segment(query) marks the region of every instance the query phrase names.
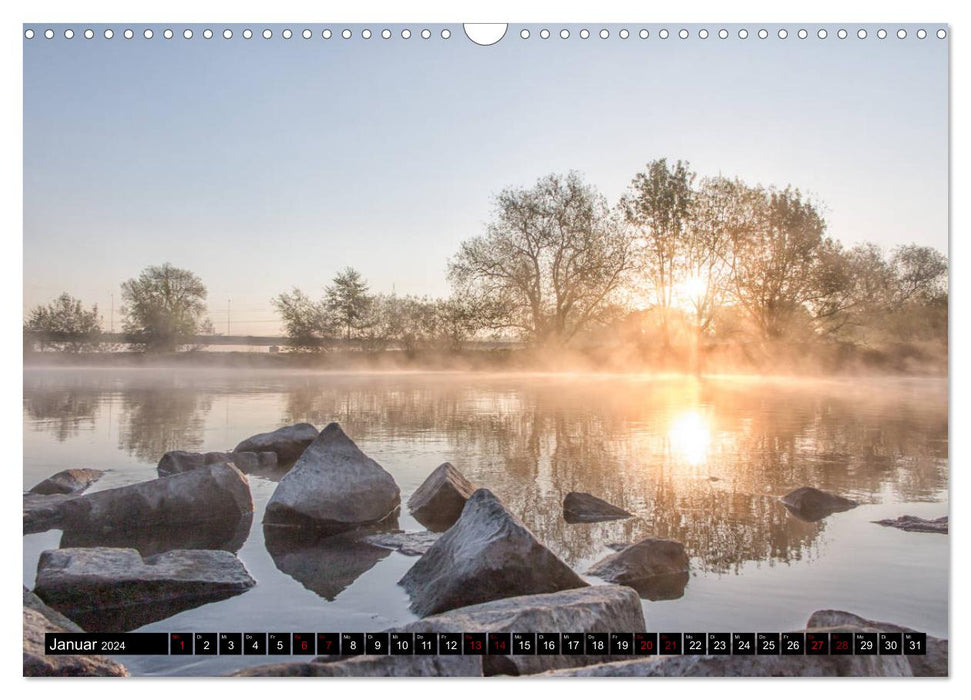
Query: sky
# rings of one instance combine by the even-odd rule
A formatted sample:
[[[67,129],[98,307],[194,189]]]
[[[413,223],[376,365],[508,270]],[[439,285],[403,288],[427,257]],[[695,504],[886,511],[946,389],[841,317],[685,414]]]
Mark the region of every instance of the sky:
[[[67,292],[99,307],[106,325],[120,330],[120,284],[150,265],[167,262],[196,271],[208,287],[210,316],[219,332],[274,335],[281,329],[269,299],[296,286],[317,297],[336,272],[349,265],[362,271],[374,291],[446,296],[446,265],[461,241],[485,231],[495,194],[507,186],[528,186],[544,174],[578,170],[613,203],[653,158],[686,159],[700,175],[735,175],[752,184],[793,185],[822,201],[830,235],[849,245],[868,240],[886,247],[915,242],[948,251],[948,40],[915,38],[916,27],[905,25],[909,37],[877,39],[875,26],[854,24],[848,39],[837,39],[835,25],[811,25],[808,39],[777,37],[774,24],[767,39],[740,39],[731,25],[729,39],[699,38],[694,24],[689,39],[661,38],[655,25],[635,25],[625,40],[611,24],[609,39],[579,37],[579,25],[551,25],[552,37],[542,40],[539,25],[511,25],[504,39],[490,47],[477,46],[455,24],[447,41],[432,24],[432,39],[400,38],[402,25],[387,25],[394,38],[360,37],[361,26],[336,25],[329,40],[312,24],[312,39],[280,37],[283,26],[272,26],[273,39],[242,39],[243,25],[218,25],[208,41],[197,24],[192,37],[162,38],[162,25],[111,25],[115,38],[82,37],[84,25],[54,25],[57,37],[24,39],[24,310]],[[344,26],[352,27],[353,39],[339,38]],[[121,34],[129,26],[136,32],[130,41]]]

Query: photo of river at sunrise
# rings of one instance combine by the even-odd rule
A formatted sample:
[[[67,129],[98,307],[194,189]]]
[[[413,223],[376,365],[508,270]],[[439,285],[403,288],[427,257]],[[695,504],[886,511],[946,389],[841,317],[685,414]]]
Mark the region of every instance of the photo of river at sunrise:
[[[583,573],[611,551],[609,544],[658,537],[681,541],[690,559],[690,575],[681,583],[640,594],[647,629],[691,632],[801,630],[814,610],[838,609],[948,637],[948,537],[879,526],[871,521],[913,514],[930,520],[948,514],[948,421],[946,380],[935,378],[743,378],[636,374],[332,373],[202,370],[26,369],[24,376],[24,488],[66,468],[93,467],[107,471],[88,493],[155,479],[158,461],[168,450],[227,451],[249,435],[304,421],[320,428],[333,421],[398,482],[402,505],[437,466],[449,461],[477,486],[487,488],[549,549],[593,585],[599,580]],[[146,623],[136,631],[377,631],[418,620],[399,581],[417,557],[336,537],[301,543],[278,538],[261,523],[281,473],[247,475],[256,508],[251,520],[229,545],[257,583],[247,592]],[[264,656],[113,657],[138,675],[216,675],[267,662]],[[778,499],[804,485],[858,501],[859,506],[812,522],[795,517]],[[567,524],[562,499],[570,491],[591,493],[635,516],[611,522]],[[57,529],[24,536],[24,586],[32,588],[40,551],[74,545]],[[383,529],[413,531],[424,529],[404,507]],[[159,550],[158,543],[134,538],[111,546],[134,546],[147,555]],[[191,526],[163,534],[190,542],[201,534]]]

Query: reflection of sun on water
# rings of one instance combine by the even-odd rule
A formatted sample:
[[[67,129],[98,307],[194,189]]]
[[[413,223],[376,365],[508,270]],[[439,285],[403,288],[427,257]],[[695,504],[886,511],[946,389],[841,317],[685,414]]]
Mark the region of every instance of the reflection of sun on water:
[[[673,454],[678,460],[693,466],[697,466],[706,462],[711,439],[711,432],[708,420],[702,413],[696,410],[687,410],[677,415],[668,429],[667,436]]]

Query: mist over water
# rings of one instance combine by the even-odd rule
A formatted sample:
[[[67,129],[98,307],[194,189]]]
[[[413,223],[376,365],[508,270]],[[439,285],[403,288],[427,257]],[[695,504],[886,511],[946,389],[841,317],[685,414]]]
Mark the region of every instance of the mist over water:
[[[109,469],[94,491],[153,478],[158,460],[166,450],[227,450],[251,434],[306,420],[319,427],[336,420],[364,451],[385,467],[401,486],[403,503],[434,468],[448,460],[477,485],[491,489],[549,548],[580,572],[610,552],[606,544],[657,535],[683,541],[692,562],[690,580],[665,591],[642,593],[649,630],[749,631],[799,629],[816,608],[837,608],[947,636],[948,537],[884,529],[869,521],[906,514],[935,517],[948,513],[948,410],[945,378],[774,379],[640,375],[417,373],[359,374],[209,370],[25,369],[24,375],[24,488],[70,466]],[[406,595],[395,583],[416,560],[393,552],[331,542],[266,541],[260,521],[275,484],[271,477],[250,475],[257,512],[238,554],[259,584],[241,596],[187,611],[141,628],[163,631],[372,631],[413,619]],[[816,522],[798,520],[777,499],[799,486],[811,486],[857,500],[864,505]],[[145,658],[124,659],[136,673],[222,673],[267,658]],[[569,526],[562,517],[562,499],[570,491],[587,491],[636,515],[631,520]],[[25,536],[24,583],[31,586],[40,550],[58,546],[59,532]],[[404,509],[396,524],[403,530],[423,529]]]

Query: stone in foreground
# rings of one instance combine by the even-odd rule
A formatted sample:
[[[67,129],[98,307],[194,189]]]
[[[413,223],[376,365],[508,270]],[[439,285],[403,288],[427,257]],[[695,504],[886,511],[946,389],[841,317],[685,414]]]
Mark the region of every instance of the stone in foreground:
[[[572,524],[597,522],[624,519],[632,517],[632,514],[588,493],[576,492],[571,492],[566,495],[563,504],[563,512],[566,522]]]
[[[905,515],[894,519],[886,519],[872,522],[887,527],[892,527],[909,532],[922,532],[944,534],[948,534],[948,516],[944,516],[936,519],[930,520],[925,519],[915,516]]]
[[[316,659],[312,662],[271,664],[246,668],[229,675],[248,677],[481,677],[483,673],[483,662],[486,657],[476,656],[359,656],[331,662]]]
[[[400,503],[400,491],[392,476],[376,462],[365,455],[335,422],[325,427],[316,440],[306,449],[292,469],[281,479],[266,507],[265,524],[311,528],[328,532],[338,532],[383,521],[396,513]]]
[[[243,592],[255,584],[242,563],[230,552],[201,550],[177,550],[143,559],[135,549],[91,548],[46,550],[41,554],[38,564],[35,592],[40,599],[89,631],[126,631],[206,603],[224,599]]]
[[[638,659],[546,672],[540,677],[794,677],[907,677],[912,675],[904,656],[844,656],[840,655],[820,656],[754,656],[667,656]]]
[[[636,590],[644,597],[651,600],[669,600],[681,597],[689,577],[689,560],[682,544],[669,539],[646,538],[600,560],[587,573],[613,583],[630,586]]]
[[[821,610],[813,612],[806,624],[809,628],[829,628],[833,631],[878,631],[898,633],[916,632],[917,630],[892,623],[869,620],[849,612],[837,610]],[[927,635],[926,655],[905,655],[903,658],[909,661],[914,676],[929,677],[948,677],[948,640]]]
[[[103,476],[104,472],[96,469],[78,468],[80,469],[69,469],[59,472],[39,483],[29,490],[31,494],[47,495],[58,494],[72,495],[81,493]]]
[[[100,531],[104,532],[136,530],[157,527],[182,526],[215,521],[234,524],[253,511],[253,503],[247,479],[238,469],[228,464],[215,464],[188,472],[77,497],[64,501],[60,506],[60,526],[65,530]]]
[[[506,510],[496,497],[487,489],[479,489],[468,500],[460,518],[416,563],[399,582],[412,598],[411,610],[422,617],[456,608],[514,596],[544,593],[583,587],[588,585],[560,559],[538,541],[520,521]]]
[[[802,520],[812,522],[818,521],[836,512],[841,512],[855,507],[859,504],[854,501],[810,487],[801,487],[789,493],[780,500],[793,515]]]
[[[62,515],[62,508],[64,503],[75,496],[60,494],[53,494],[45,495],[29,493],[23,493],[23,533],[27,534],[41,532],[59,527]]]
[[[271,451],[259,452],[217,452],[197,453],[182,451],[171,451],[164,454],[158,464],[157,471],[160,476],[168,476],[198,469],[209,465],[230,463],[244,473],[250,473],[264,470],[269,471],[277,468],[278,462],[276,453]]]
[[[469,481],[452,465],[446,462],[441,465],[430,474],[409,499],[408,506],[412,514],[421,524],[434,531],[441,532],[451,527],[460,516],[467,500],[475,490],[475,486]]]
[[[270,451],[277,454],[278,460],[281,465],[291,464],[297,460],[308,446],[315,441],[318,436],[318,431],[314,426],[308,423],[301,423],[283,427],[271,432],[254,435],[239,443],[233,451],[238,452],[259,452]]]
[[[24,588],[23,595],[23,677],[71,676],[129,676],[124,666],[106,657],[98,655],[46,655],[45,650],[45,633],[80,633],[84,630],[71,621],[43,603],[36,595]]]
[[[364,537],[364,541],[378,547],[394,550],[406,556],[420,556],[425,554],[440,537],[438,533],[425,531],[384,533]]]

